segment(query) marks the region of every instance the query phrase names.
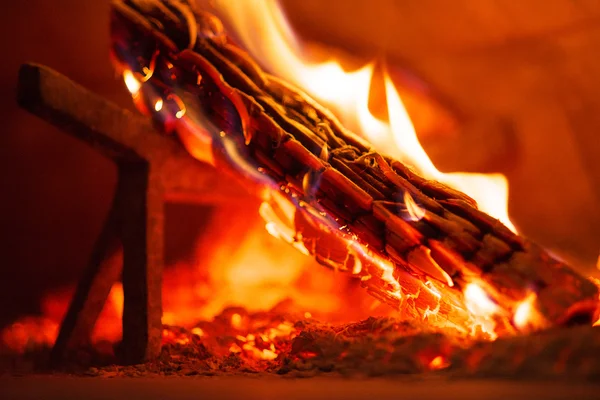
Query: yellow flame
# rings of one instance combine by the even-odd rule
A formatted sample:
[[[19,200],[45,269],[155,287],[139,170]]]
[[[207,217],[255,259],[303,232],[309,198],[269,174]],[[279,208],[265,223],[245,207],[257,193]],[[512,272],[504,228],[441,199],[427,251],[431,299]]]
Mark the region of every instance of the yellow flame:
[[[494,340],[497,336],[495,332],[496,323],[493,318],[500,310],[499,306],[491,300],[491,299],[481,286],[476,283],[469,283],[464,290],[465,305],[475,320],[473,328],[479,327],[481,330],[489,335],[490,339]]]
[[[204,336],[204,332],[201,328],[197,327],[195,327],[191,330],[192,334],[196,335],[200,337]]]
[[[136,95],[139,91],[141,88],[141,83],[138,81],[130,70],[126,70],[123,72],[123,76],[125,84],[128,90],[132,95]]]
[[[412,197],[409,192],[404,192],[404,202],[406,206],[409,215],[412,221],[418,221],[422,219],[425,215],[425,210],[419,207],[416,203]]]
[[[161,111],[163,107],[163,101],[162,99],[158,99],[155,103],[155,105],[154,107],[157,112]]]
[[[467,307],[471,313],[477,316],[486,317],[492,316],[494,314],[499,311],[498,305],[494,303],[482,288],[477,283],[469,283],[464,290],[464,294]]]
[[[214,4],[215,10],[237,35],[243,46],[258,58],[267,69],[298,86],[336,111],[346,126],[356,129],[371,142],[376,149],[415,167],[424,177],[445,183],[469,195],[477,201],[481,210],[497,218],[511,229],[516,231],[508,216],[508,186],[506,178],[500,174],[453,173],[445,174],[437,170],[422,147],[396,89],[388,73],[384,75],[389,121],[381,121],[370,112],[368,104],[374,67],[372,63],[352,72],[346,72],[336,60],[320,63],[310,63],[306,61],[301,48],[276,0],[252,0],[241,2],[232,8],[228,0],[216,0]]]
[[[535,312],[534,306],[537,296],[535,293],[531,293],[530,295],[517,306],[513,319],[515,326],[521,330],[525,329],[531,322]]]
[[[386,74],[385,79],[389,118],[389,127],[395,143],[394,151],[391,155],[408,164],[415,166],[424,177],[442,182],[467,194],[477,201],[480,209],[498,219],[512,230],[516,231],[508,216],[508,183],[505,177],[500,174],[453,173],[445,174],[437,170],[421,145],[419,141],[411,121],[391,79]],[[368,128],[363,131],[368,135]]]

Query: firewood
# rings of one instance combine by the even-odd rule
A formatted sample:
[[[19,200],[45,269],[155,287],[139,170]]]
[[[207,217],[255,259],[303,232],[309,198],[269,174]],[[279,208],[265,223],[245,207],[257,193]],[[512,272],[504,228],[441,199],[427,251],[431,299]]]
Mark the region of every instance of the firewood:
[[[376,297],[397,307],[407,316],[429,318],[434,322],[469,327],[471,315],[465,308],[463,292],[470,283],[478,284],[500,309],[496,316],[514,327],[514,313],[534,292],[535,328],[581,321],[589,323],[598,315],[598,287],[562,263],[552,258],[543,249],[511,231],[496,219],[479,210],[475,201],[465,194],[437,182],[426,180],[402,163],[374,150],[368,142],[345,129],[332,114],[298,89],[263,71],[252,57],[235,45],[226,35],[219,20],[210,14],[195,10],[186,1],[164,0],[115,0],[113,4],[112,22],[113,58],[118,68],[132,72],[142,84],[140,108],[158,121],[163,130],[175,130],[186,140],[183,125],[195,119],[195,126],[210,140],[212,151],[205,159],[244,181],[268,189],[267,203],[271,214],[290,217],[283,211],[292,204],[294,211],[292,226],[295,244],[312,254],[320,263],[356,275]],[[156,113],[153,105],[158,98],[166,104]],[[415,205],[419,215],[410,214]]]

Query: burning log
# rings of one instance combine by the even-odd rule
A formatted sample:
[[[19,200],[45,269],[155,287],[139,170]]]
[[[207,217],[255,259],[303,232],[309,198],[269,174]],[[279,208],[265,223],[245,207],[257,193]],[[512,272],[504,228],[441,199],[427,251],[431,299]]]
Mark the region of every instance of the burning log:
[[[404,164],[374,150],[368,143],[344,128],[333,115],[299,90],[263,71],[253,59],[226,36],[219,20],[207,13],[195,11],[186,1],[164,0],[114,0],[112,19],[113,59],[121,71],[139,109],[154,118],[166,132],[175,131],[193,156],[229,172],[254,189],[265,200],[260,212],[268,221],[268,229],[304,252],[312,254],[320,263],[357,276],[374,296],[400,309],[403,315],[414,318],[427,318],[434,324],[471,328],[482,319],[502,323],[502,329],[523,331],[576,322],[591,323],[597,316],[599,291],[595,285],[549,255],[538,246],[517,235],[497,220],[481,211],[470,197],[440,183],[424,179]]]

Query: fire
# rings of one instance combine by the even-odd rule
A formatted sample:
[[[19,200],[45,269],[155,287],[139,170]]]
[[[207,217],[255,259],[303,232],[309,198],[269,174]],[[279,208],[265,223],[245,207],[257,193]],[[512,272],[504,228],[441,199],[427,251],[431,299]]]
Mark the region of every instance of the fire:
[[[226,210],[217,214],[209,227],[211,232],[209,243],[198,243],[196,251],[199,262],[177,265],[164,271],[165,289],[163,323],[189,327],[200,319],[211,319],[228,306],[241,305],[254,310],[263,310],[275,307],[286,299],[291,299],[307,319],[324,315],[333,320],[337,317],[358,318],[372,312],[373,301],[369,302],[349,289],[353,284],[323,270],[305,267],[311,261],[304,255],[309,253],[293,229],[294,210],[271,193],[271,198],[260,205],[260,214],[265,220],[268,233],[291,244],[303,254],[278,248],[274,251],[272,245],[252,223],[242,222],[232,214],[249,215],[245,212]],[[514,227],[508,217],[508,186],[505,177],[499,174],[442,173],[438,171],[422,147],[390,74],[385,71],[383,75],[388,121],[377,118],[368,107],[375,70],[374,62],[348,73],[337,60],[315,64],[307,61],[276,1],[242,1],[232,7],[229,1],[217,0],[214,5],[221,17],[229,21],[244,47],[259,58],[266,67],[284,79],[298,86],[336,112],[345,125],[359,132],[380,151],[413,166],[423,177],[439,181],[466,193],[477,201],[480,209],[497,218],[514,231]],[[369,251],[350,238],[346,240],[350,254],[359,255],[378,266],[381,280],[389,286],[388,295],[404,305],[424,291],[438,300],[443,296],[433,282],[427,281],[414,293],[404,293],[394,273],[394,265],[387,260],[370,256]],[[279,335],[290,335],[292,327],[283,324],[258,336],[254,333],[240,333],[229,349],[233,352],[250,352],[260,359],[270,360],[278,356],[273,342]],[[483,331],[495,338],[493,318],[500,309],[478,284],[471,283],[464,290],[466,305]],[[98,327],[107,328],[94,334],[94,340],[118,340],[123,300],[119,285],[115,285]],[[163,98],[153,98],[149,107],[157,112],[169,108],[177,120],[193,118],[182,99],[173,94]],[[126,85],[136,101],[140,101],[142,86],[154,74],[154,57],[141,74],[125,70],[122,75]],[[36,342],[50,344],[56,336],[61,315],[48,323],[37,320],[37,330],[44,332]],[[403,195],[409,219],[418,221],[425,217],[425,212],[406,191]],[[5,341],[13,340],[13,348],[24,348],[30,335],[21,335],[24,322],[12,329],[13,334],[5,334]],[[534,304],[526,302],[518,308],[514,318],[515,325],[526,324]],[[351,272],[365,282],[375,277],[365,273],[360,257],[355,257]],[[244,328],[244,318],[240,313],[230,315],[230,326],[238,331]],[[435,318],[440,308],[439,302],[422,313],[424,319]],[[447,360],[440,355],[431,361],[430,368],[437,369],[447,365]],[[181,343],[182,339],[165,330],[166,339]],[[191,332],[198,337],[207,336],[203,329],[196,327]],[[319,158],[329,159],[329,149],[324,145]],[[442,281],[453,287],[451,276],[444,275]],[[187,128],[201,129],[201,124],[181,124]],[[192,155],[200,150],[184,142]],[[247,233],[238,237],[232,232]],[[310,185],[309,176],[303,184]],[[63,301],[63,315],[67,304]],[[352,308],[356,312],[347,315]]]
[[[18,353],[22,353],[33,347],[40,346],[51,346],[58,335],[59,324],[55,319],[46,317],[24,317],[13,323],[2,331],[1,343],[7,348]]]
[[[491,300],[483,289],[477,283],[470,283],[465,289],[464,293],[467,306],[473,314],[484,317],[489,317],[498,311],[499,307]]]
[[[535,303],[537,296],[535,293],[531,293],[527,298],[520,303],[515,312],[513,319],[514,324],[518,328],[522,330],[526,328],[529,325],[535,322]]]
[[[292,325],[286,321],[273,328],[269,328],[263,333],[257,335],[250,333],[245,336],[241,335],[236,336],[238,343],[232,345],[241,352],[243,351],[252,355],[254,358],[262,360],[275,360],[278,356],[278,352],[275,345],[276,340],[281,337],[285,338],[291,336],[294,330]]]
[[[346,72],[337,60],[315,65],[305,61],[284,17],[276,2],[245,2],[236,8],[217,1],[217,10],[221,8],[221,17],[231,22],[245,48],[279,76],[303,89],[338,112],[346,126],[354,127],[380,151],[413,166],[423,177],[442,182],[469,194],[479,202],[481,209],[498,218],[514,230],[507,213],[507,185],[504,177],[479,174],[443,174],[437,170],[421,146],[413,126],[389,74],[385,72],[383,76],[389,121],[376,118],[369,108],[369,100],[374,72],[374,63],[353,72]],[[279,187],[243,156],[223,130],[219,140],[231,165],[255,182],[262,202],[259,212],[266,222],[266,232],[292,245],[303,254],[315,254],[315,244],[310,252],[297,229],[296,216],[304,214],[320,232],[331,231],[347,248],[349,265],[329,261],[328,255],[319,260],[336,269],[349,270],[369,288],[371,278],[381,295],[402,309],[427,291],[434,299],[425,307],[413,311],[426,319],[436,316],[441,307],[441,302],[449,302],[459,313],[466,314],[465,307],[449,293],[440,297],[437,289],[432,289],[433,283],[413,276],[403,278],[414,281],[408,291],[400,285],[395,264],[379,255],[360,242],[355,234],[309,204],[311,195],[318,186],[319,177],[312,171],[306,172],[301,183],[306,200],[296,199],[285,186]],[[142,84],[153,75],[157,56],[153,56],[143,73],[124,72],[124,80],[141,110],[148,110],[147,100],[156,109],[165,109],[163,103],[174,103],[179,111],[169,110],[167,114],[175,117],[176,129],[189,152],[202,161],[213,162],[211,139],[202,138],[199,142],[195,141],[207,120],[194,109],[188,112],[184,103],[178,95],[171,93],[164,99],[152,99],[152,88],[142,96],[138,96]],[[468,312],[474,317],[476,326],[483,325],[482,330],[493,336],[494,326],[492,319],[498,310],[489,311],[485,300],[491,301],[480,286],[472,285],[465,292]],[[451,287],[455,285],[452,279],[436,262],[425,247],[412,251],[408,256],[427,274]],[[408,191],[402,195],[406,206],[402,218],[416,222],[426,217],[426,212],[417,203]],[[237,287],[242,282],[252,282],[257,271],[244,279],[246,262],[240,264],[240,272],[225,287]],[[247,110],[242,106],[238,110],[243,128],[248,120]],[[246,145],[252,142],[252,130],[242,128]],[[326,161],[329,159],[329,150],[325,144],[318,157]],[[470,325],[461,317],[463,325]],[[256,258],[247,262],[257,263]]]
[[[124,81],[126,86],[128,90],[132,95],[136,95],[140,91],[141,87],[141,84],[131,71],[125,71],[123,75]],[[163,108],[161,106],[159,109]],[[162,105],[162,100],[161,103]]]
[[[321,63],[311,63],[306,61],[302,47],[296,38],[277,1],[244,1],[232,8],[227,0],[216,0],[215,5],[216,13],[225,20],[247,50],[259,58],[266,69],[273,71],[283,79],[296,85],[331,108],[347,127],[353,128],[371,142],[376,149],[416,168],[423,177],[444,183],[467,194],[476,200],[480,209],[498,219],[512,230],[517,231],[508,216],[508,181],[502,174],[454,173],[445,174],[438,171],[421,145],[414,128],[390,75],[384,71],[385,89],[389,122],[378,119],[369,109],[369,99],[374,72],[374,62],[348,73],[336,59]]]
[[[418,221],[422,219],[425,215],[425,210],[424,210],[418,206],[412,197],[408,192],[405,192],[403,198],[404,196],[404,202],[406,205],[406,207],[412,221]]]
[[[200,320],[210,321],[230,306],[243,306],[245,310],[255,312],[276,309],[298,312],[307,319],[317,318],[335,322],[348,322],[374,315],[387,315],[392,309],[380,305],[373,311],[373,305],[379,304],[363,291],[350,290],[357,285],[352,279],[334,275],[324,268],[310,268],[312,259],[292,248],[285,246],[262,229],[262,222],[255,212],[255,203],[248,203],[246,209],[237,205],[222,206],[213,212],[206,228],[211,234],[195,243],[193,262],[183,261],[167,267],[163,275],[163,324],[175,326],[192,327],[191,333],[201,338],[207,337],[207,331],[194,325]],[[0,339],[0,347],[21,353],[38,348],[51,346],[57,337],[60,324],[67,310],[74,288],[69,288],[46,295],[42,300],[41,315],[23,317],[3,330]],[[92,335],[92,344],[106,341],[114,343],[120,340],[122,332],[123,289],[121,283],[116,283],[112,288]],[[261,359],[274,359],[276,355],[270,345],[276,338],[291,334],[291,327],[286,321],[264,331],[262,337],[253,337],[257,332],[243,333],[247,341],[231,346],[234,350],[251,354]],[[232,330],[247,330],[247,318],[240,312],[234,312],[227,318]],[[164,330],[163,341],[185,344],[189,339],[183,336],[175,336],[171,330]]]
[[[345,71],[339,59],[318,63],[309,62],[301,45],[298,41],[277,1],[245,1],[233,8],[224,0],[218,0],[212,3],[215,12],[225,23],[244,48],[260,60],[262,65],[286,81],[296,85],[333,110],[345,125],[356,131],[371,142],[377,150],[393,157],[416,169],[421,176],[444,183],[467,194],[476,200],[481,210],[497,218],[510,229],[517,232],[508,215],[508,182],[502,174],[451,173],[445,174],[437,169],[421,145],[413,125],[389,73],[384,69],[383,75],[388,121],[378,118],[370,111],[369,104],[376,63],[370,63],[354,71]],[[464,290],[466,306],[477,321],[476,325],[494,337],[495,324],[492,318],[499,314],[501,308],[490,300],[484,289],[472,282]],[[385,260],[380,260],[381,279],[390,284],[389,296],[402,300],[404,296],[396,278],[392,275],[393,267],[386,264]],[[409,219],[417,222],[425,216],[425,211],[419,207],[409,193],[403,193]],[[293,232],[285,229],[272,218],[266,218],[268,231],[292,244]],[[438,308],[425,310],[425,317],[435,314]],[[453,286],[452,278],[444,276],[442,280]],[[326,147],[321,154],[327,154]],[[360,272],[361,266],[355,269]]]
[[[492,301],[481,286],[476,283],[469,283],[464,290],[464,293],[466,306],[471,313],[476,318],[477,324],[473,328],[479,328],[484,332],[491,336],[491,338],[496,338],[495,329],[496,324],[495,323],[493,317],[500,312],[500,307]]]

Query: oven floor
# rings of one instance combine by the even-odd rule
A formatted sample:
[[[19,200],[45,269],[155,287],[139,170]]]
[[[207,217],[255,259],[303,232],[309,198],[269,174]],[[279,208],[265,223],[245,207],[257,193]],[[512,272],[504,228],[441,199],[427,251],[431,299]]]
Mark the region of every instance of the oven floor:
[[[600,385],[562,382],[530,382],[487,380],[450,381],[442,379],[349,379],[334,377],[325,377],[302,379],[236,377],[150,378],[89,378],[65,376],[29,376],[25,377],[0,377],[0,398],[9,400],[42,399],[84,399],[88,400],[105,399],[146,399],[215,399],[232,400],[273,399],[282,400],[305,399],[316,400],[385,399],[406,400],[430,399],[441,400],[457,398],[462,400],[524,399],[542,398],[549,399],[600,399]]]

